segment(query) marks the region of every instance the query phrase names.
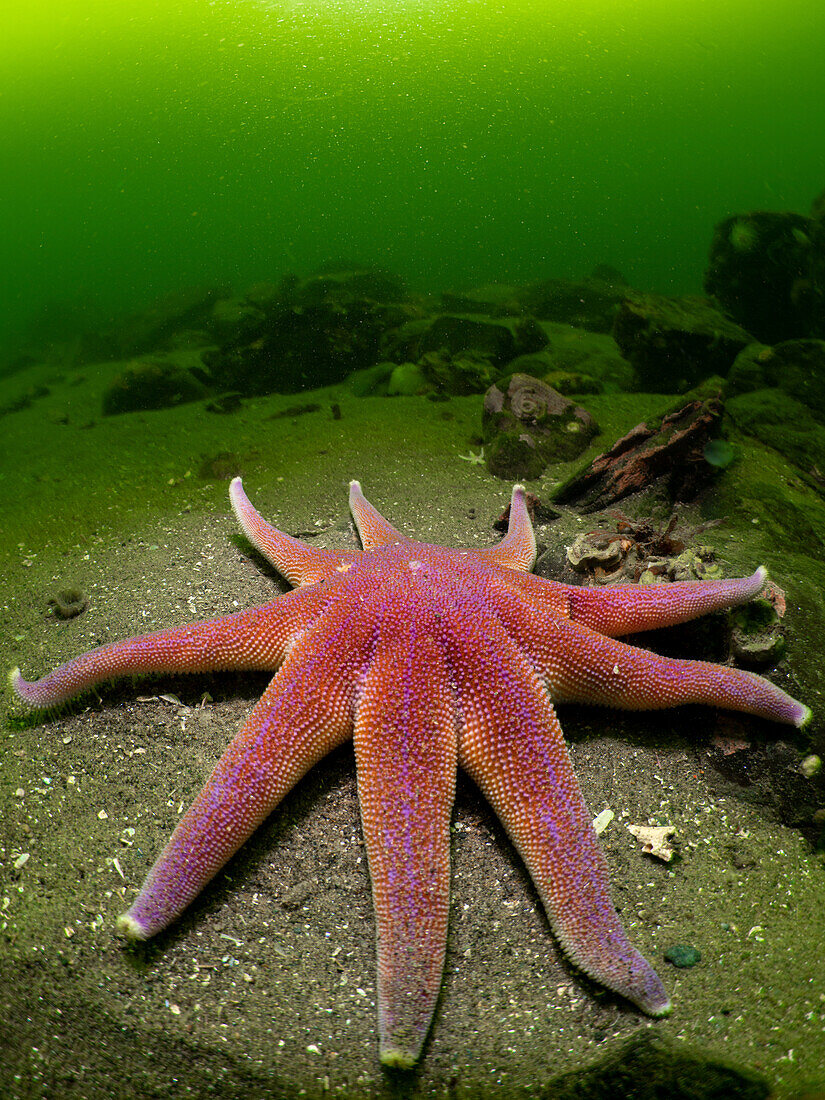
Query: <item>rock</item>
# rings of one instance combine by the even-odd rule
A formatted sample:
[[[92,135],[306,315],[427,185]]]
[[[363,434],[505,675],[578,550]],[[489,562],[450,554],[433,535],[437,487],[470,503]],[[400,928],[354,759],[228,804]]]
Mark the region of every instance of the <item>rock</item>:
[[[734,394],[775,387],[806,405],[815,418],[825,425],[825,341],[816,339],[800,339],[777,344],[771,348],[760,344],[751,345],[738,355],[727,380],[726,393]]]
[[[417,361],[429,352],[444,352],[454,357],[470,352],[485,357],[495,366],[502,367],[517,356],[538,351],[547,343],[547,337],[536,321],[530,318],[501,318],[495,319],[453,314],[443,314],[425,324],[407,330],[407,335],[413,338],[406,348],[406,357]]]
[[[806,406],[777,387],[761,389],[726,399],[726,410],[735,422],[738,429],[759,439],[794,462],[799,469],[812,477],[821,491],[825,484],[825,427]]]
[[[382,396],[387,394],[390,377],[398,365],[389,361],[383,361],[369,367],[353,371],[346,380],[350,391],[357,397],[373,396]]]
[[[423,355],[416,366],[425,381],[426,390],[439,394],[451,396],[462,396],[478,393],[484,393],[498,378],[499,373],[482,354],[470,351],[454,356],[440,352],[430,352]]]
[[[629,494],[648,488],[657,480],[664,479],[671,500],[691,500],[715,470],[703,457],[704,446],[719,433],[722,407],[718,400],[695,400],[662,418],[641,423],[594,460],[585,470],[574,475],[555,493],[554,500],[561,502],[576,502],[581,511],[590,512],[603,510]]]
[[[170,346],[177,333],[188,330],[201,330],[208,327],[212,309],[217,300],[228,297],[229,292],[227,287],[192,287],[165,295],[138,312],[114,322],[97,334],[102,346],[111,349],[111,357],[120,359],[136,356]]]
[[[517,300],[523,310],[540,320],[567,324],[594,332],[609,333],[627,289],[624,283],[594,277],[577,281],[562,279],[548,279],[530,285],[518,291]]]
[[[431,388],[430,384],[418,364],[407,362],[394,366],[387,383],[387,392],[388,396],[404,395],[408,396],[426,393]]]
[[[382,307],[362,302],[347,307],[326,303],[311,307],[280,307],[241,339],[230,342],[219,349],[205,353],[204,358],[218,387],[239,392],[245,396],[255,396],[273,393],[292,393],[341,381],[355,370],[373,365],[381,358],[378,349],[387,324]]]
[[[627,824],[626,827],[636,838],[642,846],[643,853],[650,855],[664,862],[671,862],[676,852],[671,843],[671,838],[675,836],[677,832],[676,827],[671,825],[658,826]]]
[[[292,291],[292,303],[301,306],[314,306],[333,303],[346,306],[356,302],[386,303],[403,301],[407,296],[406,285],[401,278],[381,268],[358,265],[348,261],[334,261],[320,266],[311,276],[297,283]]]
[[[825,227],[818,221],[799,214],[786,212],[758,211],[726,218],[715,227],[704,282],[704,289],[717,300],[727,313],[762,342],[771,344],[795,338],[825,335]]]
[[[170,359],[153,358],[134,361],[118,374],[103,395],[102,409],[103,415],[113,415],[133,411],[166,408],[201,399],[208,393],[202,381],[193,374],[191,370]]]
[[[584,450],[599,429],[590,414],[538,379],[525,374],[515,374],[490,387],[484,398],[482,424],[488,470],[496,476],[509,479],[532,479],[538,476],[549,462],[574,458]]]
[[[748,332],[727,319],[705,299],[691,296],[679,298],[634,293],[623,300],[613,328],[613,335],[622,354],[636,370],[639,390],[646,392],[684,393],[709,375],[726,375],[740,351],[754,341]]]
[[[252,334],[264,319],[265,315],[261,309],[240,298],[227,298],[216,301],[212,307],[209,323],[210,331],[220,345],[233,340],[239,340]]]
[[[444,292],[441,296],[442,307],[449,313],[472,314],[476,313],[492,317],[505,316],[518,316],[524,311],[518,300],[519,288],[513,285],[493,283],[462,292]]]

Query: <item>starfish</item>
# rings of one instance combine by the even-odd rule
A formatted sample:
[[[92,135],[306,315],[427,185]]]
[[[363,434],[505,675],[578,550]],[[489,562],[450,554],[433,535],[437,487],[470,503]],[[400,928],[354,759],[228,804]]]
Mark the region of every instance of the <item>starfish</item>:
[[[630,943],[610,899],[607,868],[564,743],[553,703],[573,701],[644,710],[693,703],[726,707],[801,727],[810,719],[810,710],[765,679],[749,672],[698,661],[666,658],[616,640],[621,635],[666,626],[751,600],[766,584],[764,567],[747,578],[593,589],[534,577],[535,541],[522,486],[513,488],[508,532],[495,547],[453,550],[415,541],[393,528],[351,482],[350,503],[363,550],[315,549],[265,523],[235,478],[230,485],[231,504],[248,539],[295,588],[260,607],[99,647],[32,683],[12,672],[13,689],[30,708],[51,708],[111,677],[137,673],[278,670],[163,850],[117,929],[130,940],[147,940],[176,919],[310,767],[349,737],[354,741],[359,798],[376,915],[380,1058],[388,1066],[409,1068],[419,1059],[440,989],[446,945],[450,865],[449,830],[458,765],[472,777],[499,816],[532,876],[558,941],[577,968],[655,1017],[670,1011],[669,997],[654,969]]]

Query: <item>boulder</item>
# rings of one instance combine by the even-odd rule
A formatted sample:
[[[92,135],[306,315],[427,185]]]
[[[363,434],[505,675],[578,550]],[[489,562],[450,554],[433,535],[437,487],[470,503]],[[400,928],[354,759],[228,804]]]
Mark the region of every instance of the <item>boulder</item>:
[[[632,365],[636,372],[639,389],[644,392],[683,393],[710,375],[726,375],[740,351],[753,341],[749,333],[720,313],[710,302],[700,297],[667,297],[662,295],[633,293],[623,300],[613,328],[613,336],[622,354]]]
[[[386,325],[383,307],[360,301],[346,308],[336,304],[325,303],[312,307],[281,307],[243,336],[214,351],[205,353],[204,358],[218,388],[236,391],[246,396],[297,392],[342,381],[354,371],[373,365],[381,359],[380,344]]]
[[[191,369],[174,360],[159,358],[135,359],[119,372],[103,394],[102,407],[103,415],[112,415],[135,411],[166,408],[202,399],[208,392],[202,381]]]
[[[801,339],[779,343],[772,347],[754,343],[740,353],[730,371],[725,388],[726,393],[731,396],[762,389],[777,388],[806,406],[815,419],[825,425],[825,340]]]
[[[726,218],[715,227],[703,287],[730,316],[762,342],[771,344],[795,338],[825,335],[825,227],[821,221],[790,212],[757,211]]]
[[[516,299],[523,311],[534,316],[539,320],[567,324],[595,332],[609,333],[628,287],[617,271],[609,278],[594,276],[577,281],[558,278],[546,279],[520,289]]]
[[[540,380],[526,374],[514,374],[490,387],[484,398],[482,425],[488,470],[496,476],[507,479],[533,479],[539,476],[549,462],[568,460],[582,454],[599,428],[590,414]]]
[[[485,358],[493,365],[500,368],[517,356],[538,351],[547,343],[547,337],[538,323],[530,318],[493,318],[452,314],[442,314],[432,319],[415,319],[401,327],[384,342],[384,350],[388,357],[400,361],[407,360],[418,361],[429,352],[443,353],[451,357],[457,357],[469,352]]]

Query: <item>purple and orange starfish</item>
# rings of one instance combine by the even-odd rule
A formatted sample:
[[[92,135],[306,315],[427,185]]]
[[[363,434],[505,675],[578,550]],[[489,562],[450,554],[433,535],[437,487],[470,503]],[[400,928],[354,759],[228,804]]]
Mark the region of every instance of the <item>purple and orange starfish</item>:
[[[381,1059],[387,1066],[410,1067],[420,1056],[440,988],[446,944],[450,866],[449,830],[458,765],[472,777],[489,800],[525,861],[562,948],[578,968],[655,1017],[670,1011],[669,998],[658,976],[628,940],[610,898],[607,870],[562,737],[553,703],[575,701],[641,710],[704,702],[803,727],[811,711],[767,680],[745,671],[698,661],[669,659],[615,640],[615,636],[666,626],[751,600],[765,584],[764,568],[743,579],[592,589],[561,584],[530,575],[536,546],[521,485],[513,489],[508,533],[492,549],[450,549],[411,540],[393,528],[351,483],[350,503],[364,550],[314,549],[268,525],[249,502],[238,478],[229,487],[233,509],[249,539],[297,589],[257,608],[100,647],[30,684],[12,672],[14,691],[33,708],[51,708],[109,678],[126,674],[237,669],[278,671],[155,863],[133,905],[117,922],[127,938],[146,940],[175,920],[310,767],[346,739],[354,738],[360,804],[378,928],[378,977]]]

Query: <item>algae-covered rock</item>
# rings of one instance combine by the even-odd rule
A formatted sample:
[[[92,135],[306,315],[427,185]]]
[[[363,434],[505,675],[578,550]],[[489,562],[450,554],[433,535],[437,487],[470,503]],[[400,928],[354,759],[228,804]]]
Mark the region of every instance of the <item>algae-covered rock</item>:
[[[518,300],[519,288],[510,284],[493,283],[463,291],[450,291],[442,293],[441,300],[443,307],[447,312],[469,314],[476,313],[493,317],[500,316],[516,316],[522,313],[523,309]]]
[[[161,359],[135,360],[119,373],[104,393],[102,403],[102,411],[105,416],[134,411],[166,408],[201,399],[207,392],[206,387],[190,370],[174,362]]]
[[[483,356],[470,351],[459,355],[451,356],[441,352],[432,352],[424,354],[419,361],[418,368],[429,389],[439,394],[459,396],[485,392],[499,376],[499,371]]]
[[[252,333],[264,319],[264,312],[256,306],[239,298],[222,298],[215,302],[212,308],[209,320],[209,328],[218,343],[222,343],[241,338]]]
[[[726,375],[741,350],[754,341],[748,332],[727,318],[708,301],[698,296],[668,297],[662,295],[633,293],[623,300],[613,328],[613,335],[622,354],[636,370],[639,389],[646,392],[683,393],[709,375]]]
[[[779,343],[772,347],[755,344],[743,350],[737,357],[729,375],[726,390],[729,394],[738,394],[755,390],[776,387],[807,406],[816,419],[825,424],[825,341],[817,339],[801,339]]]
[[[358,397],[386,395],[388,393],[389,379],[398,365],[388,361],[383,361],[368,367],[354,371],[348,376],[347,383],[348,387],[353,394]]]
[[[387,336],[384,346],[385,355],[397,361],[417,361],[428,352],[440,352],[452,357],[459,357],[469,352],[483,357],[499,368],[517,356],[537,351],[547,343],[547,338],[540,325],[533,318],[487,317],[479,315],[443,314],[431,319],[413,319]]]
[[[393,367],[387,383],[387,395],[392,396],[409,396],[426,393],[431,387],[419,364],[406,362]]]
[[[530,374],[543,379],[561,392],[568,393],[631,391],[637,388],[635,370],[621,354],[613,336],[592,332],[566,324],[543,322],[542,327],[548,341],[540,351],[514,359],[507,366],[508,371]],[[582,379],[580,388],[576,386],[575,378]]]
[[[615,271],[608,278],[595,275],[578,281],[560,278],[545,279],[520,289],[517,298],[523,309],[542,321],[555,322],[578,327],[592,332],[609,333],[622,300],[628,289],[621,276]],[[601,275],[607,275],[607,268],[602,268]]]
[[[815,220],[792,212],[756,211],[726,218],[715,227],[704,282],[705,290],[717,300],[729,315],[762,342],[775,343],[793,338],[825,335],[825,286],[821,281],[825,259],[825,240]]]
[[[785,455],[805,472],[825,471],[825,425],[816,419],[808,407],[778,388],[765,388],[733,397],[726,402],[726,408],[738,428]]]
[[[313,306],[281,307],[266,316],[263,322],[205,357],[217,385],[250,396],[278,393],[294,393],[306,389],[342,381],[355,370],[374,364],[380,357],[380,344],[388,323],[384,308],[365,301],[354,302],[347,306],[325,301]]]
[[[491,473],[502,478],[531,479],[538,476],[549,462],[574,458],[584,450],[599,429],[591,415],[540,380],[526,374],[514,374],[490,387],[485,395],[482,422],[483,433],[487,447],[487,465]]]
[[[293,304],[301,306],[316,306],[327,303],[348,306],[356,302],[378,302],[383,303],[403,301],[407,295],[406,284],[402,278],[382,268],[360,265],[352,261],[329,261],[318,267],[315,272],[305,279],[297,282],[293,290]]]
[[[781,618],[774,604],[769,599],[761,598],[735,610],[730,613],[731,631],[731,654],[737,662],[751,668],[761,668],[775,664],[783,656],[786,647],[781,625]]]

